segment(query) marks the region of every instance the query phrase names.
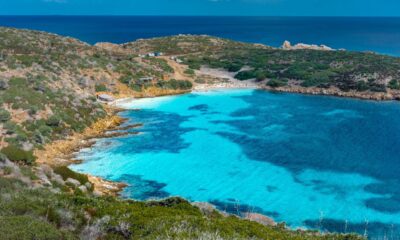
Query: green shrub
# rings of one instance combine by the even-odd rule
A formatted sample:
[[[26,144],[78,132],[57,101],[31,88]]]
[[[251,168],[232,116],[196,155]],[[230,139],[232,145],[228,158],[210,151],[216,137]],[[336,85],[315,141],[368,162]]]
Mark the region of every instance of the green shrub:
[[[185,70],[184,73],[188,75],[194,75],[195,73],[195,71],[193,69],[189,68]]]
[[[61,122],[61,118],[57,115],[53,115],[51,116],[47,119],[46,124],[49,126],[55,127],[59,126]]]
[[[257,81],[262,81],[266,78],[266,74],[260,71],[258,71],[257,73],[256,71],[255,77]]]
[[[6,122],[11,119],[11,115],[10,114],[7,110],[3,109],[0,109],[0,122]]]
[[[241,70],[242,66],[242,65],[234,63],[230,64],[225,68],[230,72],[237,72]]]
[[[369,84],[367,82],[363,81],[358,81],[356,84],[356,89],[359,91],[365,91],[369,89]]]
[[[44,136],[50,136],[53,130],[52,129],[52,128],[46,125],[41,125],[38,129],[39,132]]]
[[[398,80],[394,79],[393,79],[389,82],[388,87],[391,89],[399,90],[400,88],[400,82]]]
[[[377,92],[386,92],[386,86],[382,84],[372,84],[370,87],[370,91]]]
[[[54,169],[54,172],[58,174],[65,180],[66,180],[69,178],[75,179],[77,180],[83,185],[89,181],[88,177],[86,175],[75,172],[65,166],[61,166]]]
[[[95,91],[98,92],[103,92],[107,91],[107,87],[103,84],[96,84],[95,87]]]
[[[242,71],[238,73],[235,76],[236,79],[241,80],[247,80],[251,79],[256,78],[256,74],[255,71]]]
[[[178,89],[183,90],[188,90],[192,88],[193,84],[189,81],[185,80],[180,80],[172,79],[168,81],[159,81],[157,84],[158,87],[161,88],[171,89],[178,90]]]
[[[34,156],[32,151],[25,151],[13,145],[9,145],[1,150],[1,154],[2,153],[7,156],[7,158],[11,161],[16,162],[20,162],[26,164],[31,164],[35,162],[36,157]]]
[[[11,121],[9,121],[3,124],[3,129],[4,127],[7,131],[5,132],[8,134],[12,134],[16,132],[18,128],[17,124]]]
[[[278,79],[272,79],[268,81],[267,84],[269,86],[273,88],[285,86],[287,85],[287,81]]]
[[[57,229],[55,226],[40,219],[36,219],[30,216],[12,216],[6,217],[0,216],[0,226],[1,238],[6,240],[7,239],[11,240],[24,239],[40,239],[44,240],[59,239],[72,239],[71,235],[68,236],[63,232]]]

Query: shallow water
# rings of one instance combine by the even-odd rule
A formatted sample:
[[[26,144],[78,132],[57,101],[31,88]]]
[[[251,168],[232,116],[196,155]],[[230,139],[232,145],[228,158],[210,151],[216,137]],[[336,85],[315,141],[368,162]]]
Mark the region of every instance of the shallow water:
[[[128,124],[140,122],[146,123],[140,130],[143,134],[101,140],[91,149],[82,150],[79,156],[84,162],[71,167],[75,170],[117,181],[124,181],[130,185],[123,192],[124,197],[144,200],[172,196],[181,196],[194,201],[209,201],[223,210],[235,213],[250,211],[266,214],[278,221],[285,221],[290,227],[305,227],[333,231],[367,233],[371,238],[387,236],[390,240],[400,237],[400,158],[398,152],[400,148],[400,104],[396,102],[375,102],[340,98],[264,92],[255,90],[223,90],[202,93],[138,100],[124,104],[128,108],[142,108],[142,111],[127,111],[121,114],[129,119]]]

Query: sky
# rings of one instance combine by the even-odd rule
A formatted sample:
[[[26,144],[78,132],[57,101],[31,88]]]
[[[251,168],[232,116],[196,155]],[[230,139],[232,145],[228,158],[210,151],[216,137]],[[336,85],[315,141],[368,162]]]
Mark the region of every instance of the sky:
[[[400,0],[0,0],[0,15],[175,15],[189,15],[222,16],[226,15],[233,16],[345,16],[400,16]]]

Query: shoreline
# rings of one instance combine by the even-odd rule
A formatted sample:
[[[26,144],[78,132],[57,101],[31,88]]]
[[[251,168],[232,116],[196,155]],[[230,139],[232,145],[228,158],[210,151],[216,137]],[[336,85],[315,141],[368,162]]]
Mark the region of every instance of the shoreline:
[[[35,150],[34,154],[37,158],[36,162],[41,165],[48,165],[52,167],[65,166],[81,162],[78,160],[74,159],[74,154],[85,148],[89,148],[96,143],[96,139],[117,136],[114,134],[107,134],[106,131],[118,130],[121,124],[122,124],[127,120],[116,114],[124,109],[110,107],[106,107],[107,116],[98,120],[82,132],[73,134],[64,139],[54,141],[45,145],[43,149],[39,150]],[[123,183],[110,181],[89,174],[85,174],[94,186],[94,192],[101,195],[107,195],[118,196],[120,191],[127,185]]]
[[[130,110],[129,108],[123,107],[123,103],[130,102],[136,99],[151,99],[166,96],[174,96],[198,92],[205,92],[217,90],[251,89],[272,92],[327,96],[365,100],[382,101],[400,101],[400,91],[393,95],[390,93],[381,93],[359,92],[353,91],[345,92],[335,89],[295,87],[290,86],[274,88],[266,86],[233,82],[231,83],[207,84],[194,86],[191,91],[172,92],[155,96],[137,97],[129,97],[121,98],[104,105],[107,113],[106,117],[98,120],[82,132],[73,134],[64,139],[54,141],[45,145],[43,149],[35,151],[35,156],[38,156],[37,163],[52,166],[67,166],[81,162],[73,158],[75,154],[85,148],[89,148],[96,143],[96,139],[139,134],[139,132],[129,133],[107,133],[108,131],[119,130],[126,130],[126,128],[142,127],[143,123],[132,124],[123,128],[119,127],[127,120],[116,114],[122,111]],[[117,197],[126,185],[124,183],[111,181],[95,176],[89,174],[85,174],[90,178],[97,191],[105,195],[110,194]],[[130,109],[132,110],[139,110],[141,109]]]

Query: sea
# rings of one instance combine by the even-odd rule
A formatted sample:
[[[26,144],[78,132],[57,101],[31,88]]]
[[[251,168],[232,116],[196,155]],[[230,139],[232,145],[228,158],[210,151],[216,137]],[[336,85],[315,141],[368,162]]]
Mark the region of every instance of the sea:
[[[81,150],[78,156],[83,162],[70,168],[83,173],[88,173],[111,180],[128,183],[121,197],[142,200],[180,196],[192,201],[207,201],[217,206],[220,210],[240,215],[247,211],[264,214],[293,228],[302,228],[346,233],[356,232],[372,239],[400,239],[400,104],[396,102],[380,102],[323,96],[311,96],[244,89],[238,90],[215,90],[207,92],[195,92],[184,95],[130,101],[123,104],[128,110],[119,114],[129,120],[124,124],[144,123],[143,127],[129,130],[137,134],[99,140],[93,147]],[[105,42],[122,43],[144,38],[181,34],[206,34],[246,42],[263,44],[278,47],[286,40],[296,43],[321,44],[353,51],[371,51],[400,57],[400,18],[320,17],[198,17],[70,16],[0,16],[0,26],[40,30],[77,38],[88,43]]]
[[[4,26],[40,30],[74,37],[91,44],[98,42],[124,43],[143,38],[149,38],[180,34],[204,34],[252,43],[260,43],[276,47],[281,46],[285,39],[293,43],[324,44],[337,49],[341,48],[354,51],[372,51],[392,55],[400,56],[400,17],[394,17],[190,17],[158,16],[0,16],[0,26]]]
[[[210,202],[223,211],[239,215],[249,212],[264,214],[279,222],[284,222],[291,228],[302,228],[346,233],[355,232],[376,239],[400,239],[400,233],[400,116],[400,104],[396,102],[380,102],[321,96],[279,93],[247,89],[243,90],[215,90],[207,92],[195,92],[185,95],[133,100],[120,105],[130,110],[120,114],[129,120],[124,124],[144,123],[143,127],[129,130],[133,135],[99,140],[93,147],[81,151],[77,157],[84,162],[70,167],[79,172],[88,173],[111,180],[125,182],[129,186],[122,191],[122,197],[141,200],[160,199],[172,196],[181,196],[191,201]]]

